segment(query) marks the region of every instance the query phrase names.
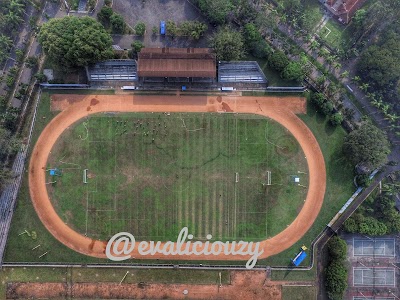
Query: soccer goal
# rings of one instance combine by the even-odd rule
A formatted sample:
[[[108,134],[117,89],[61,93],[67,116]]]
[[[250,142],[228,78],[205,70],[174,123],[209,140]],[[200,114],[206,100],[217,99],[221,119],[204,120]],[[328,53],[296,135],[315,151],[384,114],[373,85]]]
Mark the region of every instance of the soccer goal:
[[[266,185],[271,185],[271,171],[267,171],[266,178]]]
[[[87,173],[88,169],[84,169],[83,176],[83,183],[87,184]]]

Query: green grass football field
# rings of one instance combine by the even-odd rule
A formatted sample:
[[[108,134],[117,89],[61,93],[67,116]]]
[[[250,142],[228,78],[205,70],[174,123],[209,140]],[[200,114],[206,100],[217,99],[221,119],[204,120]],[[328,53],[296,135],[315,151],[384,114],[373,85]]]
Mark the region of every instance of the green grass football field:
[[[127,114],[99,114],[75,124],[62,135],[53,149],[48,162],[48,169],[57,168],[62,171],[62,176],[51,177],[47,174],[48,190],[57,212],[65,222],[76,230],[93,238],[106,239],[119,232],[126,231],[134,234],[135,238],[149,240],[176,240],[179,231],[186,225],[196,239],[205,239],[207,234],[212,234],[213,239],[232,240],[260,240],[278,233],[294,220],[302,206],[306,196],[308,183],[307,166],[303,153],[294,137],[276,122],[255,115],[178,113],[172,114],[131,113]],[[300,185],[292,183],[292,175],[300,177]],[[83,178],[87,168],[87,178]]]
[[[286,266],[290,264],[290,259],[296,255],[300,246],[305,245],[309,246],[312,241],[354,192],[352,168],[347,163],[341,151],[342,143],[346,133],[341,127],[332,127],[327,119],[317,113],[312,105],[308,105],[307,114],[299,116],[312,131],[319,143],[325,159],[327,175],[327,188],[323,206],[320,214],[312,227],[302,239],[290,248],[279,254],[260,262],[272,266]],[[28,173],[25,172],[16,207],[7,244],[6,252],[4,258],[5,262],[68,262],[88,264],[89,263],[105,263],[105,260],[97,259],[80,254],[68,248],[59,242],[48,232],[39,219],[33,207],[29,194]],[[33,134],[32,148],[38,137],[45,127],[58,113],[50,110],[50,93],[44,92],[39,103],[37,120]],[[312,279],[315,275],[313,271],[308,271],[286,274],[286,270],[276,275],[277,271],[273,271],[272,276],[277,280],[299,280],[298,276],[291,276],[302,272],[301,278]],[[61,203],[66,206],[71,205],[65,210],[71,210],[77,207],[80,209],[74,211],[74,219],[81,212],[85,212],[86,206],[83,193],[79,193],[80,202],[71,197],[69,202]],[[280,224],[280,227],[285,227],[287,223],[282,218],[278,217],[268,222],[268,231],[275,225]],[[82,180],[83,170],[74,170],[78,173],[74,176],[78,185],[73,189],[80,189],[83,185]],[[274,210],[278,216],[286,211],[287,207],[283,205],[275,205],[269,209]],[[251,128],[248,125],[247,130],[251,130],[265,138],[263,129]],[[29,232],[36,231],[36,239],[26,234],[19,235],[26,230]],[[82,125],[80,134],[84,135],[86,131]],[[65,180],[68,172],[64,169],[63,180]],[[58,91],[54,93],[71,93],[71,91]],[[76,138],[70,141],[77,144]],[[48,252],[45,256],[41,256],[44,252]],[[243,174],[238,181],[243,180]],[[40,244],[39,248],[31,250]],[[61,212],[60,217],[65,218]],[[59,213],[59,207],[55,207]],[[225,262],[232,265],[233,262]],[[85,220],[83,214],[81,219]],[[224,261],[217,264],[224,264]],[[268,236],[272,235],[269,231]]]

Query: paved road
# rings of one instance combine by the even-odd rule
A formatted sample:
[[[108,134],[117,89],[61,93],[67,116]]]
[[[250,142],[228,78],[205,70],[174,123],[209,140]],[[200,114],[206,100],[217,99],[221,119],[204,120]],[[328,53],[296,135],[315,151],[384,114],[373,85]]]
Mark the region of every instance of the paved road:
[[[18,49],[23,49],[28,41],[31,28],[30,29],[29,21],[30,17],[37,13],[36,12],[32,5],[28,5],[26,10],[26,14],[23,15],[23,22],[20,28],[19,34],[15,38],[13,43],[13,47],[10,52],[9,58],[5,62],[0,74],[4,74],[8,73],[9,69],[13,67],[16,63],[15,58],[16,60],[16,55],[15,51]],[[4,81],[0,83],[0,95],[5,95],[8,89]]]

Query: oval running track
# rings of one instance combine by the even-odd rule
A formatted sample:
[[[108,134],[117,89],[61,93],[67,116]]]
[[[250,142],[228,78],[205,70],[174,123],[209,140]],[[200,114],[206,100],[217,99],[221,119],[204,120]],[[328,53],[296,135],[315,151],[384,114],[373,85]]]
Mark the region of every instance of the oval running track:
[[[309,171],[309,186],[306,199],[302,208],[295,220],[285,229],[275,236],[261,242],[261,247],[264,251],[260,258],[265,258],[280,253],[294,244],[308,231],[317,217],[323,202],[326,185],[326,174],[324,158],[316,139],[309,128],[297,117],[295,113],[306,113],[306,100],[302,97],[250,97],[228,96],[150,96],[126,95],[88,95],[75,97],[79,95],[63,95],[67,102],[66,109],[59,113],[45,128],[37,141],[32,153],[29,168],[29,186],[31,198],[36,212],[44,225],[56,239],[68,247],[83,254],[100,258],[106,258],[105,251],[107,242],[89,238],[75,231],[65,224],[55,211],[50,200],[45,182],[45,171],[50,151],[62,133],[74,123],[89,115],[103,112],[218,112],[247,113],[258,114],[273,119],[285,127],[298,141],[306,157]],[[180,260],[248,260],[250,256],[221,254],[217,256],[211,255],[183,255],[167,256],[160,254],[140,256],[136,248],[131,252],[132,258],[149,259]]]

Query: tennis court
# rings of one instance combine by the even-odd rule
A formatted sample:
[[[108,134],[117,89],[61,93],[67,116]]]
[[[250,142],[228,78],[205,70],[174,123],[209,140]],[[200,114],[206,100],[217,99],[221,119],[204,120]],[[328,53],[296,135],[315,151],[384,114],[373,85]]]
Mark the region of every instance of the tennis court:
[[[391,257],[395,257],[395,240],[388,238],[365,239],[353,238],[353,256],[374,256]]]
[[[395,286],[395,268],[386,268],[374,267],[372,268],[353,268],[353,286]]]

